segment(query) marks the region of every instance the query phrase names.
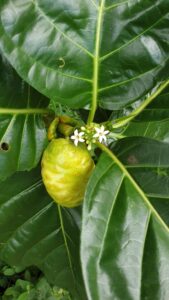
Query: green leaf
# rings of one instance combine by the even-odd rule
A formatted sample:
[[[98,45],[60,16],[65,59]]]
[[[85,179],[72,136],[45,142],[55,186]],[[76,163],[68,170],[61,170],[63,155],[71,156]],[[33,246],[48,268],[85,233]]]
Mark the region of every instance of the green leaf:
[[[45,113],[45,108],[48,104],[48,100],[28,85],[18,76],[14,70],[4,58],[5,57],[0,56],[0,179],[4,179],[16,171],[28,170],[36,166],[40,159],[43,150],[47,142],[46,139],[46,131],[44,122],[42,117],[42,113]]]
[[[169,108],[168,104],[169,98],[169,89],[168,89],[161,95],[150,105],[135,119],[132,122],[131,121],[123,132],[123,135],[128,136],[142,136],[151,138],[159,141],[163,141],[169,143],[169,130],[168,132],[169,124]]]
[[[3,274],[6,276],[13,276],[15,274],[15,270],[12,268],[10,268],[6,266],[3,268]]]
[[[27,300],[29,295],[29,293],[27,292],[25,292],[21,294],[17,299],[18,300]]]
[[[79,246],[79,228],[74,217],[72,210],[64,209],[60,211],[61,218],[60,218],[57,206],[49,197],[45,191],[38,168],[29,172],[18,172],[4,182],[0,184],[1,195],[0,202],[0,242],[1,248],[0,255],[0,259],[16,269],[21,270],[28,266],[35,265],[43,271],[50,283],[67,289],[74,295],[74,299],[80,300],[85,299],[79,261],[79,256],[78,252]],[[80,297],[78,295],[80,289]],[[77,215],[79,213],[75,210]]]
[[[93,109],[91,113],[92,120],[97,104],[107,109],[119,109],[134,102],[138,99],[143,99],[145,95],[162,81],[168,78],[168,53],[169,49],[168,18],[169,3],[165,0],[146,1],[142,0],[125,1],[109,0],[80,0],[76,1],[60,0],[56,1],[46,0],[28,0],[24,1],[18,0],[1,0],[0,7],[1,14],[0,33],[0,47],[20,75],[28,82],[45,95],[63,104],[76,108],[82,107],[93,102]]]
[[[168,299],[169,295],[168,284],[169,286],[169,269],[168,265],[169,255],[168,251],[169,243],[169,232],[168,228],[152,205],[142,189],[140,188],[124,166],[110,150],[105,150],[106,146],[100,146],[108,153],[102,155],[90,181],[87,190],[84,205],[83,216],[81,252],[81,257],[84,280],[89,300],[97,299],[98,300],[104,299],[108,300],[117,299],[133,300],[146,299]]]
[[[153,205],[168,225],[169,225],[169,160],[169,147],[168,143],[160,142],[151,139],[138,137],[136,138],[127,138],[118,142],[113,148],[113,152],[117,155],[129,171],[130,173],[144,191]]]

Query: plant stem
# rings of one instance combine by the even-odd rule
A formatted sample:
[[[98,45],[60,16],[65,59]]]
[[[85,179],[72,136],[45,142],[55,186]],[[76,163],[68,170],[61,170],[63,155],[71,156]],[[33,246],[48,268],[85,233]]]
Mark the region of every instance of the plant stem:
[[[167,232],[168,233],[169,233],[169,229],[157,212],[151,204],[149,200],[142,190],[133,178],[125,167],[111,150],[104,145],[98,142],[95,144],[112,159],[120,169],[126,177],[127,178],[128,178],[135,189],[140,195],[144,201],[146,205],[150,210],[151,212],[163,226]]]
[[[31,114],[44,114],[51,113],[52,111],[48,109],[42,108],[43,109],[37,108],[23,108],[19,109],[9,108],[0,108],[0,116],[1,114],[6,115],[14,115]]]
[[[113,128],[118,128],[125,125],[126,124],[140,114],[143,110],[146,107],[163,91],[169,84],[169,79],[162,84],[160,86],[154,93],[150,96],[136,109],[130,114],[126,118],[122,118],[122,120],[119,119],[119,122],[117,119],[117,123],[113,124]]]

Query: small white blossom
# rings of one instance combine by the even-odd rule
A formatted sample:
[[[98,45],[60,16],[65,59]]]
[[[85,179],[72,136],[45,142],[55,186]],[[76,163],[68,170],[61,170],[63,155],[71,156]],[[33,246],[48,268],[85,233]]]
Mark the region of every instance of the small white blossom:
[[[95,127],[96,134],[93,135],[94,138],[98,138],[100,143],[105,142],[106,142],[107,139],[106,136],[109,132],[109,131],[104,129],[106,128],[102,125],[99,129],[99,127]]]
[[[84,132],[78,132],[77,128],[74,132],[74,134],[75,135],[71,136],[72,141],[73,139],[74,141],[75,146],[79,145],[78,144],[78,142],[84,142],[85,141],[82,137],[84,134]]]

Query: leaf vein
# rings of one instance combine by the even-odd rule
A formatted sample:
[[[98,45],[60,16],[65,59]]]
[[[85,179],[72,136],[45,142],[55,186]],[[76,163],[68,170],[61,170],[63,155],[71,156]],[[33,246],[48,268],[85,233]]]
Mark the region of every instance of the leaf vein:
[[[95,1],[93,0],[89,0],[89,2],[90,2],[94,5],[96,9],[99,9],[99,7]]]
[[[103,8],[107,11],[110,10],[125,4],[129,3],[129,0],[128,1],[124,1],[119,3],[113,4],[109,6]]]
[[[118,198],[118,195],[122,185],[123,181],[125,177],[125,176],[126,175],[122,174],[119,184],[118,188],[117,189],[115,196],[114,194],[114,199],[113,199],[114,201],[112,203],[109,214],[107,218],[107,221],[104,234],[102,243],[100,249],[98,259],[98,264],[100,264],[101,257],[104,250],[104,245],[106,237],[107,231],[108,233],[109,226],[115,205]]]
[[[11,235],[5,243],[4,247],[8,246],[9,241],[10,243],[11,237],[12,239],[19,230],[20,229],[27,224],[31,219],[32,222],[34,218],[35,219],[38,216],[43,214],[46,209],[50,208],[53,204],[54,203],[49,203],[40,210],[36,213],[30,217],[23,223],[21,224],[16,228],[15,229],[12,233]]]
[[[156,70],[161,68],[161,65],[159,65],[153,68],[152,69],[140,74],[139,75],[123,81],[115,83],[109,86],[104,87],[99,89],[99,93],[100,92],[116,87],[123,85],[127,83],[129,83],[133,81],[143,77],[143,76]]]
[[[48,237],[59,233],[60,230],[61,232],[61,228],[60,227],[54,230],[49,234],[44,236],[41,238],[36,242],[29,248],[26,248],[26,252],[24,254],[22,258],[23,261],[24,259],[24,258],[29,252],[33,250],[33,248],[37,247],[37,245],[41,243],[41,242],[46,240],[47,238],[48,240]],[[48,256],[49,253],[48,252],[46,256]],[[56,248],[57,247],[53,248],[56,249]],[[43,259],[44,261],[44,258]]]
[[[7,134],[13,125],[14,121],[15,123],[16,117],[17,116],[13,116],[8,124],[7,128],[6,128],[2,137],[1,138],[0,142],[1,144],[4,138]]]
[[[148,229],[150,221],[151,216],[151,212],[150,209],[147,217],[147,220],[145,229],[145,233],[144,238],[145,236],[143,243],[143,245],[141,257],[141,261],[140,276],[140,285],[139,292],[140,290],[140,295],[139,299],[141,299],[141,295],[142,281],[143,267],[143,263],[144,253],[146,241]]]
[[[165,15],[161,17],[158,21],[155,22],[150,26],[139,34],[124,44],[118,48],[108,53],[101,57],[100,56],[100,61],[103,61],[111,56],[112,57],[113,55],[129,45],[135,41],[140,37],[146,33],[161,22],[168,13],[165,14]]]
[[[24,130],[28,116],[27,114],[25,117],[25,118],[22,130],[21,134],[20,143],[18,151],[17,166],[17,170],[19,170],[19,166],[21,153],[22,149],[22,144],[24,132]]]
[[[85,48],[76,42],[74,41],[66,34],[52,21],[51,20],[45,13],[35,0],[31,0],[31,1],[35,7],[39,12],[53,27],[65,38],[70,42],[80,49],[91,57],[93,58],[93,54]]]
[[[1,211],[3,207],[3,206],[8,205],[9,207],[9,203],[15,199],[17,199],[19,197],[25,196],[25,194],[29,194],[27,193],[31,192],[39,186],[43,185],[42,184],[42,180],[41,179],[39,180],[38,181],[27,188],[21,191],[17,194],[13,196],[7,201],[4,203],[0,204]]]

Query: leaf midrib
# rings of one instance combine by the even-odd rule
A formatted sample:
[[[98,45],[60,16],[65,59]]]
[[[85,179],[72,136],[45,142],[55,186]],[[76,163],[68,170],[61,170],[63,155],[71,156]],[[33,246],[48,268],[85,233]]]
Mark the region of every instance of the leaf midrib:
[[[101,32],[102,23],[104,10],[104,6],[105,0],[101,0],[101,3],[98,10],[97,28],[96,31],[95,50],[95,54],[93,60],[93,86],[92,99],[91,108],[88,119],[88,124],[89,124],[93,121],[97,106],[98,88],[99,70],[100,51]]]
[[[67,241],[66,232],[64,225],[62,211],[60,205],[57,204],[57,206],[60,222],[62,234],[63,236],[63,240],[67,255],[69,267],[72,275],[72,278],[75,284],[76,281],[73,267],[73,266],[71,254],[69,248]]]
[[[0,115],[13,115],[13,116],[29,114],[46,114],[51,112],[50,110],[46,108],[47,109],[43,108],[16,108],[18,109],[14,108],[1,108],[0,106]]]

